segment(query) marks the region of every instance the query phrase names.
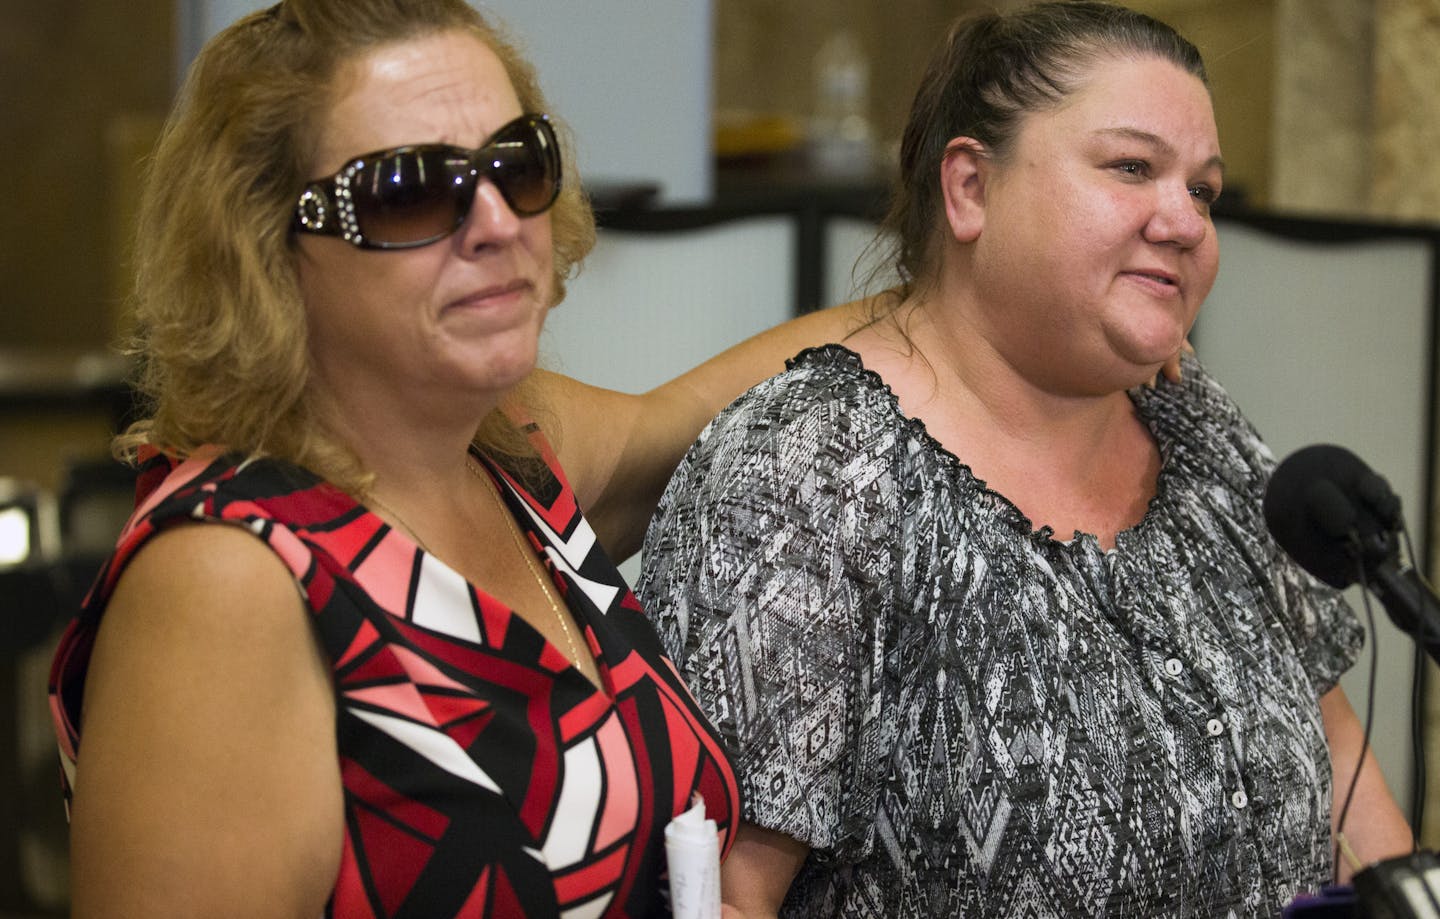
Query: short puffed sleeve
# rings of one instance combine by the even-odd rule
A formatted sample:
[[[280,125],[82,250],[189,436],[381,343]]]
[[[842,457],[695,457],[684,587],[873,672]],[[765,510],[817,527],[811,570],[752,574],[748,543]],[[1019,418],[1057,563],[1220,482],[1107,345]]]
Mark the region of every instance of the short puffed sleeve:
[[[885,717],[893,707],[884,673],[900,564],[894,535],[901,510],[895,475],[895,438],[879,407],[857,406],[801,371],[791,370],[743,396],[708,427],[672,479],[647,537],[639,592],[677,666],[729,746],[742,782],[743,815],[749,822],[787,834],[811,847],[819,858],[856,859],[872,846],[884,751],[894,742]]]

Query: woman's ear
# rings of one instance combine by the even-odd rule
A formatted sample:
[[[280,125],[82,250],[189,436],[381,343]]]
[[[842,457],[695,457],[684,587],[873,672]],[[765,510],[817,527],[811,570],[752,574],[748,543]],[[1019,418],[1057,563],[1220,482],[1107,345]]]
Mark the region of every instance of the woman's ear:
[[[988,151],[982,143],[970,137],[957,137],[948,142],[940,167],[940,182],[950,234],[956,241],[963,243],[973,242],[979,235],[983,227]]]

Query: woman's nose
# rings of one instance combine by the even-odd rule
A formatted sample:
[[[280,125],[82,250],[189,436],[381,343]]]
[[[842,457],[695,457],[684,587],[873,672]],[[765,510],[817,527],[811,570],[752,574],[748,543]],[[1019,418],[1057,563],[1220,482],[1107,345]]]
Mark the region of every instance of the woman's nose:
[[[494,182],[484,177],[477,182],[470,210],[461,229],[462,236],[467,247],[473,249],[510,242],[518,236],[522,220],[512,209]]]
[[[1157,187],[1156,209],[1146,228],[1145,237],[1152,242],[1172,244],[1185,248],[1195,248],[1206,238],[1210,227],[1208,205],[1196,198],[1188,186],[1180,183],[1168,183]]]

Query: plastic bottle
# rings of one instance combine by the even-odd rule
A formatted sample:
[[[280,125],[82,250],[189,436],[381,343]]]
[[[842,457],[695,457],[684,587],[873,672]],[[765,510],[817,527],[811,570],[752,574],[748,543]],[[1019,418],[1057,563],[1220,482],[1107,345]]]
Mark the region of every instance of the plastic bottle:
[[[874,133],[868,116],[869,64],[858,42],[850,31],[842,30],[835,33],[823,44],[814,61],[815,107],[810,146],[812,163],[818,172],[831,177],[863,176],[872,169],[874,154]]]

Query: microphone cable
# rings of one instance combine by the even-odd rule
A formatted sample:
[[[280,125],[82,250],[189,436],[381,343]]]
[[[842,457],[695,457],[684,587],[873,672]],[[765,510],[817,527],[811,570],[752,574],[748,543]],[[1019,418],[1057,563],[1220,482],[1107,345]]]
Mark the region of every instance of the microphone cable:
[[[1342,854],[1350,863],[1352,870],[1357,871],[1364,866],[1350,849],[1344,835],[1344,827],[1370,746],[1377,688],[1378,658],[1378,636],[1373,602],[1368,587],[1358,531],[1352,528],[1346,535],[1346,541],[1353,555],[1358,574],[1355,582],[1361,586],[1361,598],[1370,639],[1370,668],[1367,683],[1362,745],[1336,823],[1332,879],[1338,886]],[[1440,638],[1428,617],[1421,617],[1415,660],[1416,674],[1412,681],[1411,716],[1412,765],[1415,787],[1412,791],[1413,806],[1411,820],[1412,852],[1420,852],[1420,836],[1419,818],[1423,816],[1426,762],[1423,733],[1423,682],[1420,678],[1421,669],[1428,662],[1423,643],[1426,638]],[[1401,520],[1398,530],[1413,572],[1418,579],[1424,580],[1414,565],[1415,554],[1408,526]]]
[[[1349,861],[1352,872],[1360,870],[1363,866],[1350,848],[1344,834],[1345,823],[1370,746],[1377,689],[1378,659],[1378,638],[1372,602],[1368,590],[1364,589],[1364,569],[1358,532],[1352,527],[1346,538],[1354,550],[1353,555],[1358,574],[1357,583],[1362,585],[1362,604],[1370,637],[1370,669],[1367,680],[1362,743],[1335,825],[1332,862],[1332,884],[1339,887],[1342,862],[1342,855]]]
[[[1413,660],[1413,677],[1411,683],[1411,764],[1413,785],[1410,804],[1409,820],[1417,847],[1424,817],[1427,788],[1427,763],[1425,747],[1425,684],[1425,671],[1429,664],[1429,656],[1417,643]]]
[[[1427,640],[1440,641],[1435,620],[1440,617],[1421,617],[1420,633],[1415,647],[1414,668],[1411,690],[1411,730],[1413,783],[1411,807],[1409,818],[1417,851],[1425,810],[1427,779],[1427,762],[1424,732],[1426,704],[1424,689],[1426,668],[1431,664],[1425,648],[1431,646]],[[1422,603],[1427,602],[1434,592],[1418,564],[1409,529],[1401,518],[1400,533],[1410,566],[1416,577],[1428,590],[1422,592]]]

